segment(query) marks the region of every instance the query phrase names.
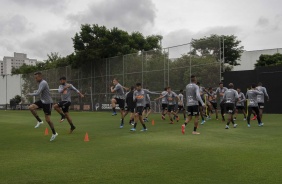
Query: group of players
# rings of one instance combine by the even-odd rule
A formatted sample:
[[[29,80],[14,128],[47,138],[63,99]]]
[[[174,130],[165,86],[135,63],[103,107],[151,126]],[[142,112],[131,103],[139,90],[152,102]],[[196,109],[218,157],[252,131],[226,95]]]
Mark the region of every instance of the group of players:
[[[142,88],[141,83],[137,83],[135,87],[131,87],[130,92],[126,93],[124,91],[128,89],[122,86],[116,78],[113,81],[114,86],[111,87],[111,92],[116,94],[112,100],[113,116],[117,115],[116,110],[116,103],[119,106],[121,114],[121,123],[120,128],[124,128],[124,117],[130,112],[131,114],[129,124],[135,125],[130,131],[136,131],[137,122],[138,124],[139,120],[143,127],[142,131],[148,131],[144,122],[148,120],[148,114],[146,113],[150,108],[150,98],[149,94],[161,95],[154,100],[158,100],[161,99],[162,107],[162,119],[165,120],[166,113],[169,116],[170,124],[174,124],[174,119],[179,120],[178,112],[182,112],[185,120],[185,122],[182,126],[182,132],[184,135],[186,125],[190,122],[193,116],[195,116],[193,134],[200,134],[197,130],[199,118],[200,114],[202,119],[201,125],[205,123],[205,118],[210,119],[210,114],[215,112],[217,121],[218,119],[218,112],[217,108],[219,99],[219,103],[222,121],[225,121],[225,114],[228,114],[227,124],[225,128],[229,130],[229,124],[232,123],[234,128],[238,127],[235,121],[239,110],[241,110],[244,116],[244,120],[247,120],[247,126],[250,127],[250,120],[251,114],[255,114],[253,120],[258,119],[258,126],[263,126],[262,119],[262,114],[264,107],[264,96],[266,96],[268,101],[269,99],[265,86],[263,88],[261,83],[251,85],[245,96],[238,87],[235,91],[233,83],[229,84],[228,88],[224,87],[222,82],[219,83],[219,86],[214,92],[212,86],[207,90],[203,87],[201,87],[199,82],[197,82],[196,76],[191,76],[191,83],[186,86],[186,102],[187,110],[184,106],[184,99],[183,90],[181,90],[179,95],[172,91],[171,87],[167,87],[162,93],[156,93]],[[245,110],[245,102],[247,102],[247,114]],[[176,108],[176,102],[178,102],[177,109]]]
[[[50,141],[54,141],[58,134],[55,130],[54,124],[53,123],[50,118],[52,109],[53,101],[50,94],[50,91],[48,83],[44,80],[41,72],[37,72],[35,73],[34,74],[35,80],[39,83],[39,87],[37,91],[36,92],[27,94],[29,96],[40,96],[40,100],[35,102],[29,106],[29,109],[37,121],[35,128],[39,128],[43,123],[43,122],[39,117],[36,111],[36,109],[43,109],[45,115],[45,119],[52,131],[52,135]],[[66,81],[66,77],[61,77],[60,80],[60,85],[58,89],[58,91],[61,95],[61,101],[54,105],[54,109],[61,115],[61,119],[60,122],[62,122],[66,119],[67,119],[70,126],[70,133],[74,132],[72,131],[77,127],[75,127],[69,114],[69,107],[71,104],[71,92],[73,91],[77,92],[80,96],[80,97],[84,97],[84,95],[77,90],[72,84],[68,84]]]
[[[116,110],[116,105],[118,104],[121,115],[121,121],[120,128],[124,128],[124,119],[130,112],[130,119],[129,124],[134,125],[129,131],[136,131],[136,127],[139,121],[143,127],[140,131],[146,131],[148,130],[145,124],[151,111],[150,106],[150,94],[157,95],[160,96],[154,100],[162,99],[162,114],[161,118],[165,120],[166,113],[169,116],[170,124],[174,124],[174,118],[179,122],[179,117],[178,113],[182,111],[185,121],[181,128],[184,135],[186,126],[191,120],[194,115],[194,126],[192,134],[201,134],[197,132],[199,116],[201,114],[202,121],[201,125],[205,123],[205,117],[210,118],[210,115],[214,110],[218,121],[217,104],[218,95],[221,111],[222,121],[225,121],[225,113],[229,114],[225,129],[229,129],[230,121],[236,129],[237,125],[235,122],[238,110],[242,110],[244,116],[244,120],[246,120],[246,114],[244,105],[247,100],[247,117],[248,127],[250,127],[250,117],[253,112],[258,121],[259,126],[263,126],[262,119],[262,114],[264,106],[264,96],[266,96],[269,101],[269,97],[265,88],[259,82],[258,86],[252,83],[251,89],[247,90],[246,98],[240,89],[234,90],[234,86],[231,82],[227,88],[223,87],[223,83],[219,83],[219,87],[214,92],[211,87],[207,90],[198,83],[196,76],[192,75],[190,80],[192,81],[186,86],[186,110],[185,107],[183,91],[181,89],[179,95],[172,91],[170,87],[166,87],[164,91],[160,93],[150,91],[143,88],[141,83],[137,83],[129,89],[121,85],[117,79],[113,79],[114,86],[111,86],[111,92],[115,94],[111,101],[113,113],[113,116],[117,115]],[[52,135],[50,141],[53,141],[58,135],[50,118],[53,101],[50,94],[50,90],[47,82],[44,80],[41,72],[34,73],[35,79],[39,84],[38,90],[34,93],[29,93],[28,96],[40,96],[40,100],[35,102],[29,106],[29,109],[33,115],[37,120],[36,128],[40,127],[43,122],[37,114],[36,109],[42,108],[44,112],[46,121],[49,125],[52,131]],[[61,116],[60,123],[67,119],[70,126],[70,132],[71,134],[76,127],[75,127],[69,114],[69,107],[71,104],[71,92],[74,91],[78,93],[81,97],[85,97],[72,84],[68,84],[65,77],[61,77],[58,91],[61,95],[61,101],[55,104],[54,108]],[[178,103],[178,107],[176,111],[176,101]],[[128,93],[124,93],[127,89]],[[236,111],[235,117],[233,116]]]

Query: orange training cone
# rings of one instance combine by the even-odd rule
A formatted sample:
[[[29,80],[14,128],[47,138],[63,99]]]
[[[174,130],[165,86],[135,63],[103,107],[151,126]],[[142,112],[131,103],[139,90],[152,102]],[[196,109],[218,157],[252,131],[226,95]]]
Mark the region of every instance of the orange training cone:
[[[152,125],[155,125],[155,121],[153,119],[152,121]]]
[[[48,129],[47,127],[45,130],[45,135],[48,135],[49,134]]]
[[[86,132],[84,140],[86,142],[90,141],[89,140],[88,133]]]

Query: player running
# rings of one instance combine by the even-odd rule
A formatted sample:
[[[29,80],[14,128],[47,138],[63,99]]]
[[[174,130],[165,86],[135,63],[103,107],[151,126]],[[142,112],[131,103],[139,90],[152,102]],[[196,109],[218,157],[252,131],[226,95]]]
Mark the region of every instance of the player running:
[[[227,88],[225,87],[223,87],[223,83],[221,81],[219,84],[219,87],[217,88],[215,93],[218,95],[219,95],[220,99],[220,105],[221,111],[222,121],[225,121],[224,115],[225,111],[224,103],[222,102],[223,100],[223,96],[225,92],[226,90],[227,92]]]
[[[197,86],[198,84],[200,95],[203,102],[205,97],[205,92],[204,87],[200,86],[200,82],[197,82]],[[203,125],[205,122],[203,111],[204,109],[199,101],[199,109],[202,121],[201,124]]]
[[[257,116],[258,125],[261,126],[263,126],[263,122],[262,124],[259,114],[258,102],[257,101],[258,95],[263,95],[264,93],[260,91],[256,88],[256,84],[252,84],[251,89],[247,91],[246,96],[246,97],[249,101],[248,106],[248,112],[247,119],[248,127],[250,127],[250,117],[252,113],[250,112],[254,111]]]
[[[194,123],[194,128],[192,134],[193,134],[197,135],[201,133],[197,132],[198,123],[199,115],[199,100],[203,107],[205,107],[205,105],[200,96],[199,89],[200,88],[196,85],[197,81],[196,76],[192,75],[191,78],[191,83],[189,83],[186,87],[186,94],[187,106],[188,116],[185,121],[185,122],[182,126],[182,132],[184,135],[186,125],[192,120],[192,116],[195,116]]]
[[[133,94],[133,101],[137,102],[136,103],[135,117],[135,121],[134,126],[130,131],[136,131],[136,127],[139,120],[140,120],[141,123],[143,127],[144,128],[140,131],[147,131],[146,125],[144,123],[142,116],[143,111],[146,104],[146,95],[149,94],[158,94],[160,93],[155,93],[145,89],[142,89],[142,87],[141,83],[137,83],[136,85],[136,89]]]
[[[148,122],[149,120],[148,121],[148,116],[149,116],[151,112],[150,100],[150,96],[148,93],[146,96],[146,104],[143,112],[144,120],[143,118],[144,122]],[[149,90],[148,87],[147,90]]]
[[[233,83],[230,83],[229,85],[229,89],[225,91],[222,102],[225,103],[226,110],[229,115],[228,116],[228,120],[225,129],[229,129],[230,120],[232,123],[234,128],[238,127],[236,126],[238,125],[234,123],[233,116],[235,109],[235,105],[237,102],[239,97],[237,91],[233,89],[234,87]]]
[[[246,114],[244,104],[246,100],[244,93],[241,92],[240,88],[237,88],[238,96],[239,98],[237,103],[236,104],[236,109],[234,119],[235,121],[239,110],[241,110],[243,112],[244,116],[244,120],[246,120]]]
[[[212,87],[210,87],[208,93],[209,91],[209,94],[208,99],[211,105],[210,109],[212,113],[213,109],[214,110],[216,115],[216,120],[218,120],[218,114],[217,107],[217,103],[216,98],[217,100],[217,96],[215,92],[216,91],[213,91]]]
[[[125,96],[124,89],[127,89],[121,85],[115,77],[113,80],[113,82],[114,86],[110,86],[112,87],[110,88],[112,93],[115,93],[114,98],[112,98],[111,103],[113,111],[112,117],[113,116],[117,115],[116,110],[116,104],[118,104],[120,109],[121,117],[121,121],[120,128],[123,128],[124,124],[124,114]]]
[[[161,116],[162,120],[165,120],[165,116],[167,112],[168,102],[166,98],[162,98],[161,103],[162,101],[162,118]],[[167,92],[167,88],[164,88],[164,90],[161,94],[161,96],[164,96]]]
[[[35,80],[39,83],[39,87],[37,91],[36,92],[27,94],[27,95],[32,96],[40,96],[40,100],[32,104],[28,107],[31,112],[33,115],[37,120],[38,121],[36,126],[35,127],[35,128],[39,128],[42,123],[43,125],[43,122],[39,117],[37,114],[36,109],[42,108],[44,112],[46,121],[50,127],[52,131],[52,135],[50,141],[53,141],[58,135],[58,134],[55,130],[54,125],[51,121],[50,117],[51,115],[52,105],[53,101],[50,95],[50,92],[48,83],[43,79],[42,74],[41,72],[37,72],[35,73],[34,74]]]
[[[129,112],[130,112],[130,118],[129,123],[130,125],[134,125],[134,113],[136,105],[136,104],[133,100],[133,95],[135,88],[133,85],[128,93],[126,93],[125,98],[125,110],[124,119]]]
[[[60,80],[60,84],[58,91],[61,95],[61,101],[58,103],[54,105],[54,109],[61,115],[61,119],[60,122],[63,122],[65,119],[66,118],[68,122],[71,127],[70,130],[70,132],[71,134],[76,127],[73,124],[72,120],[69,114],[69,108],[71,104],[71,92],[74,91],[78,94],[79,94],[82,99],[85,96],[78,91],[72,84],[68,84],[66,80],[66,77],[61,77]]]
[[[257,88],[259,91],[263,92],[263,95],[258,95],[258,100],[257,98],[259,110],[259,115],[262,122],[262,117],[264,106],[264,96],[268,97],[267,98],[267,101],[269,101],[269,96],[265,87],[263,87],[261,82],[259,82]]]
[[[181,89],[179,94],[178,97],[179,99],[178,104],[178,108],[176,112],[176,113],[178,117],[178,113],[182,111],[184,117],[184,121],[186,118],[186,114],[184,104],[184,100],[183,89]]]
[[[174,124],[171,114],[174,114],[172,115],[176,116],[177,122],[179,121],[179,117],[177,115],[174,111],[175,107],[175,98],[177,98],[179,102],[179,98],[177,94],[171,90],[171,87],[167,87],[167,92],[162,95],[154,100],[157,100],[162,98],[166,98],[166,99],[168,103],[168,110],[167,110],[169,118],[170,118],[170,124]]]

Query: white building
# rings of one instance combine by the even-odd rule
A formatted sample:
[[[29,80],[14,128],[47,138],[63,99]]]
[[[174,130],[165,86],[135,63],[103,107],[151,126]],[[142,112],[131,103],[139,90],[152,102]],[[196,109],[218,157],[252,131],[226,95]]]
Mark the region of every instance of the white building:
[[[16,68],[16,69],[20,67],[24,64],[29,65],[36,65],[37,61],[36,59],[31,59],[27,58],[27,55],[23,53],[18,53],[14,52],[14,57],[4,56],[3,60],[0,64],[1,66],[1,75],[7,75],[11,74],[12,70],[12,68]],[[3,67],[2,64],[1,64],[3,62]]]
[[[235,66],[234,65],[233,71],[251,70],[255,69],[254,64],[255,66],[255,64],[259,58],[261,54],[274,55],[272,54],[281,53],[282,55],[282,48],[277,48],[275,49],[269,49],[261,50],[247,51],[243,52],[240,59],[240,60],[242,60],[237,62],[241,65]]]
[[[3,61],[0,61],[0,75],[3,75],[4,70],[3,72],[4,69],[4,65],[3,67],[4,63]]]

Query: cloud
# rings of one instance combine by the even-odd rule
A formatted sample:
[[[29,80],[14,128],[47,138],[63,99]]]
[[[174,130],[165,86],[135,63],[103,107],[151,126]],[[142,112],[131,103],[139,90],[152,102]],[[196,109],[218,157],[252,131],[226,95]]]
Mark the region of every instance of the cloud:
[[[23,49],[21,52],[27,53],[34,58],[41,60],[43,60],[47,59],[47,54],[51,53],[52,52],[58,52],[61,56],[65,56],[72,53],[73,51],[73,44],[71,39],[74,35],[74,31],[67,29],[65,30],[61,29],[59,30],[55,30],[44,33],[40,35],[35,38],[29,39],[24,41],[19,47]]]
[[[257,26],[261,27],[265,27],[269,25],[269,20],[266,18],[262,17],[261,16],[257,22]]]
[[[154,24],[156,16],[156,8],[154,4],[153,4],[151,0],[141,0],[137,1],[127,0],[118,0],[120,1],[112,0],[106,0],[108,1],[103,1],[90,4],[88,9],[82,12],[75,14],[68,15],[68,19],[72,22],[80,25],[86,23],[91,24],[95,24],[104,25],[108,27],[117,27],[121,29],[132,32],[133,31],[146,31],[146,29],[151,28]]]
[[[41,9],[47,9],[52,11],[56,13],[63,12],[66,7],[66,0],[11,0],[8,2],[12,2],[16,4],[17,5],[21,6],[28,7],[28,8],[33,7]]]
[[[169,51],[170,58],[175,58],[179,57],[183,54],[189,53],[190,49],[190,45],[177,46],[177,45],[180,45],[185,44],[191,42],[192,39],[197,39],[212,35],[210,34],[225,35],[233,35],[237,36],[241,33],[241,29],[235,26],[228,26],[224,27],[220,26],[215,26],[217,27],[211,27],[199,32],[192,32],[191,30],[187,29],[181,29],[170,32],[168,34],[164,35],[163,42],[163,48],[171,47],[175,48],[170,48]]]
[[[0,35],[7,35],[22,34],[27,31],[28,31],[28,20],[23,16],[19,15],[15,15],[11,17],[1,17],[0,20]]]

